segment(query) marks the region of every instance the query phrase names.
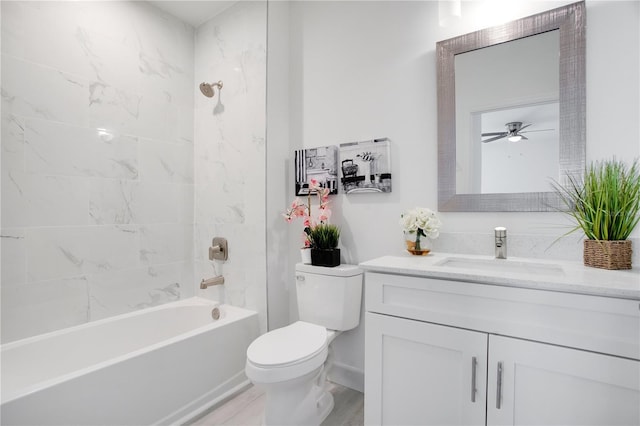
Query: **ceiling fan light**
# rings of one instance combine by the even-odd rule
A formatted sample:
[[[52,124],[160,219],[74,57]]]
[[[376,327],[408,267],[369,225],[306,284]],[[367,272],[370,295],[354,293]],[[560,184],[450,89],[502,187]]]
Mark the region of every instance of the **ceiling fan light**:
[[[508,141],[513,142],[517,142],[523,139],[521,135],[513,135],[508,137]]]

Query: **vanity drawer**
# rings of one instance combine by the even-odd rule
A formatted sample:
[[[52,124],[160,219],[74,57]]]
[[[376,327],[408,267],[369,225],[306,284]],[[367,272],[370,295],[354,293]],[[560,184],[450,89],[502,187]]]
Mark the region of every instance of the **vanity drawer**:
[[[636,359],[640,359],[640,302],[633,300],[491,285],[366,271],[366,311],[419,320],[495,334],[533,340]]]

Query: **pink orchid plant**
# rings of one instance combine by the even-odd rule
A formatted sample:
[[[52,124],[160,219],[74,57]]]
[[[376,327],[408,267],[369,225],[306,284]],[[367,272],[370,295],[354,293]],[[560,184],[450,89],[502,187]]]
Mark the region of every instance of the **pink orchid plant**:
[[[330,190],[321,186],[317,179],[310,179],[309,190],[307,197],[307,204],[303,203],[299,198],[294,199],[289,209],[283,215],[286,221],[290,223],[297,218],[303,218],[303,238],[304,248],[309,248],[312,246],[311,231],[318,225],[327,223],[331,215],[331,211],[328,207]],[[316,217],[312,216],[311,205],[311,193],[317,194],[319,200],[318,211]]]

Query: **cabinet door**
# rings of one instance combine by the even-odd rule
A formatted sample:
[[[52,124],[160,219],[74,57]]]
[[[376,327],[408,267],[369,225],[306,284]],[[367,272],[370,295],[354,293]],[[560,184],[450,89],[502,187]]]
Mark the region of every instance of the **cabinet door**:
[[[487,405],[487,425],[640,425],[640,361],[633,360],[551,345],[491,335],[489,341],[488,392]],[[502,368],[500,381],[498,369],[499,364]]]
[[[366,312],[365,340],[365,425],[484,425],[486,413],[486,374],[487,334]]]

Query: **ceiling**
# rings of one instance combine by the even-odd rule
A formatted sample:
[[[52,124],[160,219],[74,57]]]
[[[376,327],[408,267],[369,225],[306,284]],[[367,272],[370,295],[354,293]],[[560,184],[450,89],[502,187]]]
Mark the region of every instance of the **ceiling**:
[[[196,28],[213,17],[225,10],[238,1],[214,0],[199,1],[161,0],[149,0],[150,3]]]

